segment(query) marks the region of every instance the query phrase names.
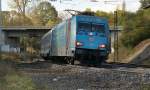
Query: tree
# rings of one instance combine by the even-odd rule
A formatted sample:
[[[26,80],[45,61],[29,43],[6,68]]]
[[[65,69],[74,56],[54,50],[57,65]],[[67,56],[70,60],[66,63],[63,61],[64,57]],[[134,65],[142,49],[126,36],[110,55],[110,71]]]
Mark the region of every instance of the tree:
[[[135,22],[136,18],[134,17],[136,17],[136,13],[128,12],[126,12],[126,14],[124,18],[124,22],[123,25],[125,34],[126,33],[130,31],[134,30],[135,26]],[[134,22],[133,23],[133,21],[134,21]]]
[[[29,40],[30,40],[27,36],[23,35],[20,37],[20,42],[21,52],[26,52],[27,45],[28,47],[29,45]]]
[[[31,25],[29,26],[33,25],[31,19],[29,17],[20,15],[17,11],[13,10],[11,11],[3,11],[1,12],[2,14],[1,13],[2,17],[2,25],[5,26],[28,26]]]
[[[150,0],[140,0],[141,4],[141,8],[146,7],[148,5],[150,5]]]
[[[11,19],[10,23],[13,22],[12,25],[12,26],[16,25],[15,26],[23,25],[21,26],[26,25],[31,25],[31,21],[29,17],[26,16],[26,11],[27,7],[32,0],[10,0],[10,4],[9,2],[10,7],[15,9],[18,11],[15,13],[16,15],[11,14],[16,17],[14,18],[15,17],[11,17]]]
[[[109,13],[102,11],[97,10],[95,14],[95,15],[100,17],[105,18],[108,20],[110,26],[112,26],[114,22],[114,17],[113,13],[109,12],[111,13]]]
[[[91,8],[86,8],[85,12],[86,11],[91,12],[92,11]]]
[[[148,9],[144,10],[140,8],[136,13],[132,13],[126,12],[125,22],[124,27],[124,29],[121,39],[122,44],[126,47],[132,47],[132,48],[134,47],[142,41],[150,38],[150,19],[149,15],[150,13],[150,9]],[[143,0],[141,0],[142,5],[144,5],[145,1],[144,3]]]
[[[47,26],[52,27],[60,22],[62,20],[59,18],[54,18],[50,19],[46,25]]]
[[[33,51],[39,52],[40,48],[40,42],[38,38],[34,37],[29,37],[25,35],[22,35],[20,38],[20,43],[21,51],[23,52],[27,52],[27,49],[30,48],[29,52],[32,53],[33,53]]]
[[[58,15],[57,11],[56,10],[51,4],[50,2],[45,1],[40,3],[39,4],[36,8],[35,7],[30,15],[34,21],[36,19],[38,21],[40,21],[40,23],[36,22],[33,23],[43,24],[41,25],[46,25],[50,20],[53,21],[57,21]]]
[[[19,13],[25,16],[26,10],[27,5],[28,7],[29,2],[33,1],[31,0],[11,0],[10,6],[13,8],[17,9]]]
[[[4,26],[8,26],[9,24],[10,12],[8,11],[2,11],[1,13],[0,11],[1,15],[2,19],[1,17],[2,23],[1,21],[3,27]]]

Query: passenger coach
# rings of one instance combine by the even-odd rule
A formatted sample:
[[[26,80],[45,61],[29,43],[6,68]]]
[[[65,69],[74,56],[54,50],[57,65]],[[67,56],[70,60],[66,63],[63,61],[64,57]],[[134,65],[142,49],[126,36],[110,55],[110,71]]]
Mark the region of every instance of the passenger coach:
[[[69,63],[74,64],[74,60],[79,60],[83,63],[84,62],[93,62],[100,63],[107,59],[109,53],[110,53],[111,46],[110,43],[111,43],[110,38],[110,34],[107,20],[99,17],[94,16],[80,15],[76,15],[78,16],[73,16],[73,17],[55,26],[54,28],[44,35],[41,41],[41,54],[43,58],[48,59],[46,58],[51,58],[55,60],[54,58],[61,60],[63,60]]]

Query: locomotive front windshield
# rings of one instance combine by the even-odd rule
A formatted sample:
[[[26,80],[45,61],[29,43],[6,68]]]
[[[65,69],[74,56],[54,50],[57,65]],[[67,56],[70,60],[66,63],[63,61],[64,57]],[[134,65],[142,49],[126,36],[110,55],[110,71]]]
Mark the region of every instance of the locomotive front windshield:
[[[78,32],[93,32],[104,33],[104,29],[105,29],[103,24],[97,24],[91,23],[79,22],[78,25]]]

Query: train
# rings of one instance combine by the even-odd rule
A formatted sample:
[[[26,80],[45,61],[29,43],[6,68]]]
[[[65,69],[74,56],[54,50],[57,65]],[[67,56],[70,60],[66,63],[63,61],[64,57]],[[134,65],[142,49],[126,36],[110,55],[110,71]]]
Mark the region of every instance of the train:
[[[103,62],[105,62],[108,56],[111,51],[111,39],[109,27],[107,19],[100,17],[88,15],[75,15],[68,19],[63,21],[55,26],[47,33],[42,37],[41,42],[41,55],[44,59],[48,59],[57,60],[63,61],[70,64],[74,64],[75,60],[77,60],[81,62],[81,63],[85,63],[90,62],[91,64],[96,63],[96,64],[100,64]]]

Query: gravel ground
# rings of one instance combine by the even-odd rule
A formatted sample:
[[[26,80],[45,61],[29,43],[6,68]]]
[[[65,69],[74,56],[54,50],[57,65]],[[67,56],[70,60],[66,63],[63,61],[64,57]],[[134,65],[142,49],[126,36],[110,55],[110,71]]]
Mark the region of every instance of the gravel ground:
[[[63,65],[52,64],[48,63],[50,64],[45,64],[41,65],[38,69],[38,65],[34,65],[33,67],[28,66],[26,67],[24,66],[18,69],[26,75],[31,77],[36,84],[43,90],[42,87],[47,87],[47,90],[150,90],[148,89],[144,89],[143,85],[144,86],[148,87],[146,86],[150,85],[150,69],[142,68],[127,68],[123,67],[113,68],[101,68],[87,67],[81,66]]]

